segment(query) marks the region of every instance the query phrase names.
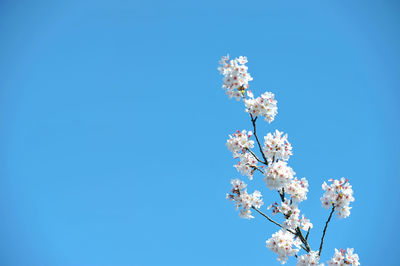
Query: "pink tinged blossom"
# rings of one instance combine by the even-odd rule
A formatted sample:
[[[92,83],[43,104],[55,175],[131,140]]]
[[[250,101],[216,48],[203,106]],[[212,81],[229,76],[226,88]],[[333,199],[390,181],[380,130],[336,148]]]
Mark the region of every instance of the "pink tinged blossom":
[[[248,132],[245,130],[240,131],[242,132],[238,131],[237,132],[230,135],[229,134],[229,138],[227,141],[226,145],[228,148],[233,154],[235,158],[239,156],[240,154],[244,153],[246,149],[249,149],[254,147],[254,141],[248,139],[253,135],[251,131]]]
[[[322,187],[325,192],[321,200],[322,206],[327,209],[328,209],[334,205],[336,213],[339,218],[346,218],[350,215],[350,211],[352,207],[349,207],[349,204],[354,201],[352,186],[350,184],[347,179],[343,178],[339,180],[335,180],[331,179],[328,181],[332,184],[328,185],[325,181],[322,185]]]
[[[314,266],[312,265],[318,266],[322,266],[325,264],[319,264],[319,260],[320,258],[317,251],[311,251],[307,254],[303,254],[305,255],[298,256],[298,260],[296,266]]]
[[[264,175],[265,175],[264,181],[265,181],[267,186],[271,189],[275,189],[279,190],[283,188],[292,180],[295,173],[291,167],[287,166],[287,163],[283,161],[279,161],[270,165],[265,171]]]
[[[238,179],[232,179],[231,182],[232,187],[231,192],[227,194],[226,198],[232,201],[236,208],[236,209],[240,209],[239,214],[240,218],[250,219],[254,218],[251,212],[251,208],[259,209],[263,205],[262,196],[260,192],[256,190],[251,194],[247,194],[246,184],[242,181]]]
[[[227,56],[223,56],[219,62],[220,67],[219,65],[218,69],[223,76],[223,83],[222,88],[225,89],[226,93],[230,98],[234,98],[237,100],[243,99],[243,95],[240,88],[244,89],[248,88],[248,81],[254,80],[248,72],[247,73],[248,68],[245,64],[247,63],[247,58],[242,56],[231,60],[228,54]]]
[[[292,154],[292,147],[290,143],[288,142],[287,138],[287,134],[282,134],[284,133],[277,130],[276,130],[274,134],[268,133],[264,138],[264,145],[263,150],[264,154],[270,163],[271,162],[278,160],[282,160],[287,161]]]
[[[244,101],[246,108],[246,112],[253,115],[254,116],[263,116],[268,123],[271,123],[274,119],[277,113],[277,101],[273,98],[275,97],[273,93],[269,92],[265,92],[265,93],[261,95],[262,96],[256,98],[250,97],[249,98],[244,100]]]
[[[248,153],[243,153],[238,156],[240,160],[236,165],[233,166],[243,175],[246,176],[248,176],[251,181],[253,178],[253,174],[255,170],[255,167],[257,167],[257,161],[255,157],[252,154]]]
[[[270,250],[278,255],[277,260],[281,262],[281,264],[285,264],[287,261],[289,256],[293,256],[297,254],[297,253],[300,249],[301,241],[297,238],[295,238],[293,234],[290,233],[285,230],[279,230],[279,231],[273,234],[271,238],[266,241],[266,247],[270,249]]]
[[[339,250],[335,248],[335,253],[331,260],[327,262],[327,266],[342,265],[349,265],[356,266],[360,265],[359,260],[358,254],[354,254],[354,249],[352,248],[347,248],[347,251],[343,249]]]

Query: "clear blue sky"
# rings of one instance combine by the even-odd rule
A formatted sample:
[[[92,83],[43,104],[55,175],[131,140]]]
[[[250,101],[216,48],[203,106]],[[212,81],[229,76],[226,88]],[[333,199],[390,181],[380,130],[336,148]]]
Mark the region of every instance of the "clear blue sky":
[[[273,124],[259,123],[260,135],[278,129],[287,132],[295,152],[289,163],[300,177],[306,177],[310,183],[309,198],[300,208],[315,224],[310,236],[312,249],[318,247],[323,225],[329,213],[320,207],[321,183],[329,178],[348,177],[356,193],[351,216],[344,220],[334,219],[328,229],[322,260],[327,261],[337,248],[354,247],[363,265],[394,265],[398,264],[399,212],[399,133],[400,45],[399,2],[358,0],[304,1],[91,1],[74,1],[2,1],[0,7],[0,201],[0,266],[105,266],[278,265],[275,255],[265,248],[265,241],[278,229],[260,217],[250,221],[240,219],[233,207],[224,197],[230,188],[229,179],[240,176],[233,167],[234,161],[225,145],[227,135],[238,129],[251,129],[251,124],[241,103],[228,99],[221,88],[221,77],[217,70],[217,62],[222,55],[247,55],[249,70],[255,80],[250,83],[256,96],[269,89],[277,95],[279,112]],[[250,190],[260,188],[267,204],[278,199],[259,178],[250,184]]]

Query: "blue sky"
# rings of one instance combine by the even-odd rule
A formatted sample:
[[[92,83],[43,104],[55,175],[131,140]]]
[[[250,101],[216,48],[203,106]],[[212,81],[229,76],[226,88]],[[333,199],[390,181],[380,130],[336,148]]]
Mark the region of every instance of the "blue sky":
[[[343,220],[334,219],[328,229],[321,261],[327,261],[337,248],[354,247],[363,265],[396,265],[398,249],[399,153],[399,110],[400,60],[399,1],[332,1],[93,1],[3,1],[0,5],[0,146],[0,251],[0,265],[64,266],[237,265],[278,265],[274,255],[265,246],[265,241],[278,229],[258,216],[250,221],[240,219],[233,207],[225,198],[231,178],[241,177],[231,165],[235,163],[225,145],[227,135],[238,129],[252,129],[242,103],[227,99],[221,87],[221,77],[216,68],[221,55],[248,56],[249,71],[254,78],[250,85],[256,96],[267,90],[274,92],[278,101],[278,115],[272,125],[260,121],[258,125],[261,136],[277,129],[287,132],[295,151],[290,163],[299,177],[306,177],[310,183],[310,193],[301,208],[314,224],[310,237],[311,248],[317,249],[328,211],[320,207],[321,183],[330,178],[348,177],[353,186],[356,200],[350,218]],[[266,205],[278,199],[258,176],[249,186],[250,190],[261,189]]]

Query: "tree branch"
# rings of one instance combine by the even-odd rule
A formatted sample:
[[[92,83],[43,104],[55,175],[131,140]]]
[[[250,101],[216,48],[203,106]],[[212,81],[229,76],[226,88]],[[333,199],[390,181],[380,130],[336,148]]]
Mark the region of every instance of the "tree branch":
[[[258,167],[254,165],[252,165],[246,164],[248,165],[255,170],[257,170],[261,172],[263,175],[264,173],[265,172]]]
[[[332,209],[328,219],[326,222],[323,232],[322,239],[321,237],[321,242],[319,250],[319,255],[320,257],[321,253],[323,245],[325,235],[328,224],[330,221],[333,213],[335,209],[334,205],[333,207],[332,205]]]
[[[245,149],[250,152],[252,155],[253,157],[254,155],[255,159],[261,163],[266,164],[261,160],[260,160],[254,152],[248,148]]]
[[[253,127],[253,132],[257,142],[259,148],[262,156],[264,160],[264,162],[261,162],[264,164],[268,166],[268,162],[265,156],[261,145],[257,135],[256,132],[256,123],[257,117],[254,118],[252,114],[250,114],[251,120]]]
[[[306,235],[305,239],[307,240],[310,232],[311,227],[309,227],[309,228]]]
[[[283,229],[283,226],[275,221],[273,220],[265,214],[256,208],[252,207],[252,209],[256,210],[257,212],[266,218],[271,222]],[[296,233],[289,229],[286,229],[286,230],[295,235],[296,235]]]
[[[304,237],[302,233],[300,228],[298,227],[297,226],[296,231],[298,236],[302,242],[304,244],[306,248],[305,250],[308,252],[310,252],[311,248],[310,248],[308,243],[306,239]]]

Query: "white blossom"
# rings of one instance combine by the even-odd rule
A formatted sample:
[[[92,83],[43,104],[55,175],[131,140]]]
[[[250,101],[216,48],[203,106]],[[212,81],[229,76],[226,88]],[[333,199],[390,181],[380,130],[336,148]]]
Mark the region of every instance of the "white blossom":
[[[301,228],[306,231],[307,231],[312,228],[313,228],[313,224],[311,223],[309,219],[307,219],[303,214],[301,220],[300,218],[300,222]]]
[[[288,183],[285,188],[285,192],[289,194],[291,197],[292,201],[298,203],[307,199],[308,185],[309,187],[308,181],[304,178],[303,177],[300,181],[296,178],[295,178]]]
[[[240,152],[242,152],[247,149],[253,148],[254,146],[254,141],[248,139],[253,135],[251,131],[247,132],[246,130],[242,130],[242,133],[238,130],[237,132],[232,134],[233,135],[229,135],[229,139],[228,139],[226,144],[228,148],[233,154],[234,157],[238,157]]]
[[[264,145],[263,150],[264,154],[268,160],[268,161],[273,162],[277,160],[282,160],[287,161],[292,154],[292,147],[290,143],[288,142],[287,138],[287,134],[282,135],[284,133],[277,130],[276,130],[274,134],[268,133],[264,138]]]
[[[319,259],[318,252],[316,251],[311,251],[307,254],[305,254],[298,257],[298,260],[296,266],[310,266],[315,265],[322,266],[325,264],[319,264]]]
[[[300,211],[297,207],[296,205],[290,205],[291,209],[290,212],[286,213],[285,220],[282,225],[284,227],[282,228],[294,230],[298,227],[300,226],[300,221],[299,217],[300,215]]]
[[[257,190],[250,194],[247,193],[246,184],[242,181],[238,179],[231,180],[232,188],[230,194],[228,193],[226,197],[233,202],[236,208],[237,209],[241,208],[239,214],[240,217],[248,219],[255,218],[251,214],[251,207],[258,209],[263,205],[261,193]]]
[[[350,215],[350,211],[351,207],[349,207],[350,202],[354,201],[352,186],[350,184],[347,179],[341,178],[340,180],[336,180],[330,179],[331,184],[329,186],[325,181],[322,186],[322,187],[325,192],[322,198],[321,197],[322,206],[327,209],[334,206],[338,217],[341,218],[346,218]]]
[[[235,165],[233,166],[243,175],[244,175],[248,176],[251,181],[253,178],[253,174],[257,166],[257,161],[255,157],[251,154],[247,152],[239,155],[240,161]]]
[[[294,235],[289,232],[285,230],[279,230],[279,231],[273,234],[271,238],[266,241],[266,246],[272,251],[278,255],[278,256],[277,260],[281,262],[281,264],[285,264],[286,263],[289,256],[293,256],[296,255],[300,248],[301,242],[299,239],[294,237]]]
[[[287,163],[283,161],[279,161],[277,162],[272,164],[266,169],[264,173],[265,177],[264,180],[269,188],[272,189],[279,189],[283,188],[292,180],[295,173],[291,167],[287,166]]]
[[[347,252],[343,249],[339,250],[335,249],[335,253],[331,260],[327,262],[327,265],[330,266],[341,265],[339,266],[349,265],[356,266],[360,265],[358,255],[353,253],[355,249],[351,248],[347,248]]]
[[[249,98],[244,100],[244,101],[246,107],[246,111],[254,116],[264,116],[266,121],[270,124],[274,119],[277,113],[277,102],[274,98],[274,94],[270,92],[266,92],[261,95],[261,96],[256,98],[250,97]],[[249,95],[252,96],[252,94]]]
[[[242,56],[231,60],[229,59],[229,55],[223,56],[219,62],[220,66],[219,65],[218,69],[223,76],[223,83],[222,87],[226,90],[226,94],[231,98],[236,98],[236,100],[240,100],[244,95],[244,91],[248,86],[248,82],[254,80],[248,72],[247,73],[248,68],[245,64],[247,63],[247,58]]]

